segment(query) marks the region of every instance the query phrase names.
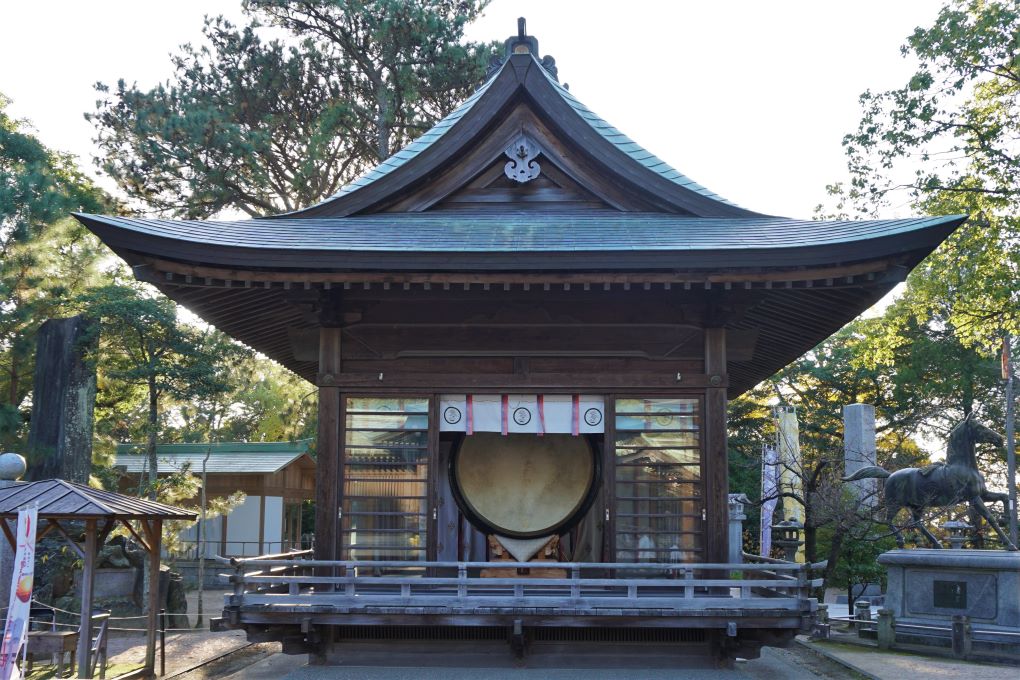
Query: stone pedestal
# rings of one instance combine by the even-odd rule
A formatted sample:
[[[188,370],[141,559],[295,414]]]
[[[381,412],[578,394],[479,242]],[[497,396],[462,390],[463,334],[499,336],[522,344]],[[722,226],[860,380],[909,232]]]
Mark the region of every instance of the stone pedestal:
[[[747,517],[743,507],[751,502],[745,494],[728,494],[728,562],[733,563],[743,563],[743,524]]]
[[[1020,631],[1020,552],[981,550],[963,550],[913,549],[889,551],[879,556],[878,562],[888,569],[888,584],[885,606],[891,610],[897,622],[909,622],[950,627],[955,616],[967,616],[977,628]]]

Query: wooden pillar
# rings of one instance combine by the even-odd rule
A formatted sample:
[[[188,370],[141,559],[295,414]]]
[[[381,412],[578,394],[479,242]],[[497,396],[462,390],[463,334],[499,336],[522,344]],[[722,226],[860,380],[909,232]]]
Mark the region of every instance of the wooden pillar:
[[[341,332],[340,327],[321,327],[320,333],[318,385],[319,389],[319,399],[316,494],[315,558],[322,560],[333,560],[339,557],[340,464],[341,432],[341,391],[336,385],[336,379],[340,372]]]
[[[160,589],[160,563],[162,519],[154,519],[147,522],[143,520],[144,526],[148,526],[148,541],[150,550],[149,559],[149,583],[147,621],[147,638],[144,670],[152,676],[155,676],[155,663],[156,641],[160,609],[159,595]]]
[[[728,496],[727,412],[726,333],[724,328],[705,328],[705,371],[709,378],[711,386],[706,389],[705,408],[705,443],[704,498],[706,519],[705,526],[705,557],[707,562],[726,562],[728,557],[728,510],[727,506]]]
[[[81,583],[81,620],[77,652],[78,673],[80,678],[92,678],[91,667],[92,620],[91,616],[93,607],[95,574],[97,553],[97,519],[88,519],[85,523],[85,538],[83,567]]]
[[[265,517],[266,507],[265,484],[263,478],[259,506],[258,555],[266,554],[265,545]]]

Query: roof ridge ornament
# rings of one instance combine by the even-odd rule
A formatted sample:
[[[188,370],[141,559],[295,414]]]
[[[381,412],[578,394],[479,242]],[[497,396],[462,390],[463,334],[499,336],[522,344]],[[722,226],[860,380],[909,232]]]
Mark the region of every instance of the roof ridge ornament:
[[[508,178],[518,183],[525,183],[538,177],[541,172],[541,167],[535,159],[541,153],[541,149],[536,142],[522,131],[505,150],[505,153],[511,160],[504,165],[504,172]]]
[[[503,57],[493,56],[489,64],[486,75],[486,79],[492,77],[514,54],[532,54],[541,64],[546,71],[558,82],[558,71],[554,58],[549,55],[541,57],[539,53],[538,39],[533,36],[527,35],[525,17],[518,17],[518,31],[516,36],[512,36],[505,41],[505,52]]]

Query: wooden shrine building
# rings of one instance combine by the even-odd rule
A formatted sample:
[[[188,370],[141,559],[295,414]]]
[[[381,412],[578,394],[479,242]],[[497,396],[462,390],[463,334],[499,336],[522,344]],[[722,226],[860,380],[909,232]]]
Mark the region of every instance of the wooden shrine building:
[[[237,562],[236,590],[227,603],[223,623],[335,661],[353,640],[392,638],[407,646],[427,638],[510,642],[517,654],[538,659],[545,645],[630,643],[703,645],[723,655],[753,656],[761,644],[781,644],[809,624],[814,605],[802,565],[727,567],[727,403],[823,340],[881,298],[963,221],[963,216],[890,220],[821,222],[769,216],[737,206],[683,175],[598,117],[557,81],[556,67],[522,26],[482,87],[434,128],[329,199],[300,211],[259,219],[202,222],[89,215],[77,216],[147,281],[218,328],[278,361],[319,387],[319,422],[316,500],[316,560],[300,562],[285,557]]]

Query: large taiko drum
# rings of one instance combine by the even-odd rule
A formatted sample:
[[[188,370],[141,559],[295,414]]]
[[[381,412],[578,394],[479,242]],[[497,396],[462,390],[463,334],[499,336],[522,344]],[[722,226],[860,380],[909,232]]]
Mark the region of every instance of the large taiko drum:
[[[531,434],[502,434],[482,432],[465,436],[450,460],[450,477],[457,503],[467,518],[482,532],[515,538],[532,538],[564,533],[577,523],[588,510],[598,490],[600,468],[597,455],[585,437],[551,433],[541,437]]]

